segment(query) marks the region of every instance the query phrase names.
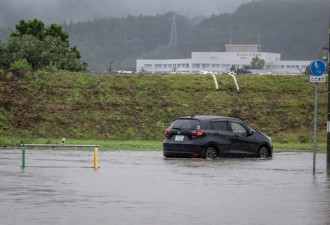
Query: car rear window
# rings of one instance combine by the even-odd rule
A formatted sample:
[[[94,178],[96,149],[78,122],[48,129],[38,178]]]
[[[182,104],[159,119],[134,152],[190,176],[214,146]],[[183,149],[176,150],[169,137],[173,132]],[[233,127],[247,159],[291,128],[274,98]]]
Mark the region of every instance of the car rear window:
[[[189,130],[200,129],[200,121],[195,119],[178,119],[173,122],[170,128],[173,129]]]

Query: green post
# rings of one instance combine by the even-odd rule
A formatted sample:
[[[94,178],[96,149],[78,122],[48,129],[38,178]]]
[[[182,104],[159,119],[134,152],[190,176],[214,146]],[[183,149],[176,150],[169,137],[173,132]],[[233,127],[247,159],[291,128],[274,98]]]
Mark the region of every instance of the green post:
[[[22,148],[22,167],[24,170],[25,166],[25,146],[23,143]]]

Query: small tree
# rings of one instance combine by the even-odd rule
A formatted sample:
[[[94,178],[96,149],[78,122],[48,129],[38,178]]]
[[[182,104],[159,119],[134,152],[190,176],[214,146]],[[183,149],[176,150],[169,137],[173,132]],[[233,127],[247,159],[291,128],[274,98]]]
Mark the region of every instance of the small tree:
[[[24,35],[31,35],[39,39],[39,40],[43,40],[45,36],[45,27],[44,23],[40,20],[36,19],[32,20],[28,20],[26,21],[24,20],[20,20],[20,22],[15,26],[16,28],[15,32],[11,33],[10,36],[13,37],[21,37]]]
[[[251,69],[263,69],[265,64],[265,60],[261,59],[257,56],[253,58],[251,62]]]
[[[15,32],[11,33],[9,39],[5,42],[0,44],[0,67],[5,68],[9,68],[12,66],[21,66],[22,62],[24,61],[34,69],[46,68],[50,66],[65,70],[74,71],[85,71],[87,68],[87,63],[80,61],[81,57],[80,53],[75,46],[70,49],[69,42],[69,33],[62,31],[61,25],[52,24],[47,28],[45,28],[44,23],[39,20],[35,19],[26,21],[22,19],[16,26]],[[14,63],[19,62],[21,63]]]
[[[236,67],[234,64],[230,69],[230,71],[235,72],[237,74],[245,74],[248,69],[251,69],[251,65],[244,65],[240,68],[241,67]]]
[[[47,36],[58,37],[62,40],[61,41],[65,42],[69,44],[69,39],[68,41],[69,35],[67,32],[62,31],[62,27],[59,25],[55,24],[51,24],[45,31],[45,35]],[[74,46],[73,48],[77,51],[76,47]]]

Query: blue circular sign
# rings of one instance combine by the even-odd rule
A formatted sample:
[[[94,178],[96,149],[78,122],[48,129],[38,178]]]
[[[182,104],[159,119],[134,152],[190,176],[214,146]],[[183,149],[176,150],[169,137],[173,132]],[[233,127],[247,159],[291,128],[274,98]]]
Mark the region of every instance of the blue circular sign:
[[[326,66],[324,62],[320,60],[315,60],[317,61],[313,61],[310,67],[310,69],[311,73],[315,76],[320,76],[324,74],[326,70]]]

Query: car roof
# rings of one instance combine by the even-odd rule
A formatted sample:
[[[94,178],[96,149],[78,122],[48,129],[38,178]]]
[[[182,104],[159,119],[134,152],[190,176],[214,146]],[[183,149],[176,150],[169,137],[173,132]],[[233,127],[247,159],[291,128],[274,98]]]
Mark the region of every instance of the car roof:
[[[222,116],[208,115],[190,115],[192,116],[188,116],[177,118],[180,119],[191,119],[206,120],[222,119],[228,119],[242,121],[236,118]]]

